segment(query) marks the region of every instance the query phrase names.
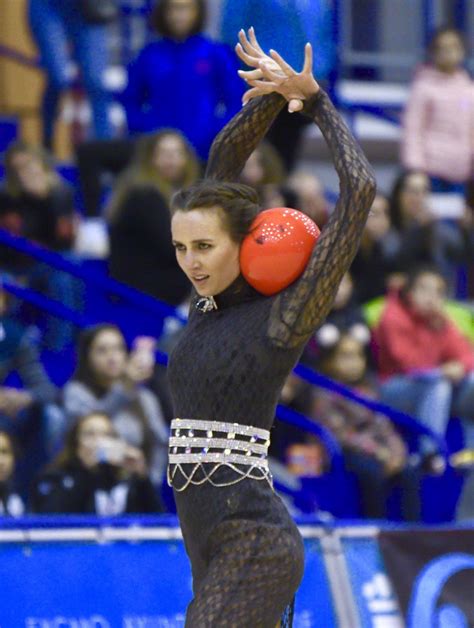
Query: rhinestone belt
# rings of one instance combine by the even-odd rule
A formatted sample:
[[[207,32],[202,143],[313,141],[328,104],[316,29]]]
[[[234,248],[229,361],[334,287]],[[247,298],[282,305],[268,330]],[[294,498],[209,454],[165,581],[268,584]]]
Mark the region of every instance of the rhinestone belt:
[[[185,480],[184,485],[174,489],[181,492],[191,484],[199,485],[208,482],[216,486],[228,486],[247,478],[260,480],[265,479],[271,484],[271,476],[268,465],[267,453],[270,442],[270,434],[268,430],[236,423],[175,418],[171,423],[171,435],[169,441],[168,483],[171,487],[178,470]],[[237,476],[233,481],[218,484],[213,477],[217,469],[223,465],[234,470]],[[190,473],[183,468],[182,464],[192,465]],[[197,473],[200,468],[201,474]]]

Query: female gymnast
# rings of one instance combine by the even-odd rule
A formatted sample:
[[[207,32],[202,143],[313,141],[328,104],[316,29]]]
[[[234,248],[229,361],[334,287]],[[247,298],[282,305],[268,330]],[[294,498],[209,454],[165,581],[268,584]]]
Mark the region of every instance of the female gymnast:
[[[303,573],[304,562],[303,543],[296,526],[279,497],[274,493],[267,460],[270,431],[281,387],[297,361],[306,342],[329,311],[339,283],[354,257],[376,188],[370,165],[329,99],[312,76],[312,49],[307,44],[303,72],[297,73],[275,52],[265,55],[251,30],[247,36],[241,30],[236,53],[253,69],[240,74],[251,87],[244,95],[245,106],[225,127],[213,142],[205,179],[175,195],[172,204],[172,235],[178,261],[195,288],[188,325],[170,356],[169,377],[176,417],[171,424],[168,479],[173,488],[185,544],[192,566],[194,598],[187,609],[186,626],[190,628],[232,626],[258,628],[292,625],[292,602]],[[239,273],[239,247],[259,209],[255,192],[246,186],[234,183],[246,161],[287,101],[290,112],[301,110],[319,126],[330,149],[340,182],[339,200],[314,249],[306,269],[297,281],[271,298],[256,292]]]

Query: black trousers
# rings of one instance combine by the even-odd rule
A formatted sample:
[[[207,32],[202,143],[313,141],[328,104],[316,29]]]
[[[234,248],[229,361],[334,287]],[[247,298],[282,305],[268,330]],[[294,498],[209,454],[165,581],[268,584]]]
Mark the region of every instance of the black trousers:
[[[102,178],[105,173],[116,175],[120,174],[129,164],[135,149],[136,138],[124,138],[122,139],[100,140],[87,141],[79,145],[76,152],[77,162],[86,215],[90,217],[99,215],[103,188]]]

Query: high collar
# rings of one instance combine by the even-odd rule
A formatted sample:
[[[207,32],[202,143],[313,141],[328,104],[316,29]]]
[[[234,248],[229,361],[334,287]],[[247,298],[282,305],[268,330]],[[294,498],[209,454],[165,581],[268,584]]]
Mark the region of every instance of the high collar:
[[[215,301],[218,309],[222,309],[245,302],[250,301],[262,296],[262,295],[249,285],[242,275],[240,275],[223,291],[213,297]]]

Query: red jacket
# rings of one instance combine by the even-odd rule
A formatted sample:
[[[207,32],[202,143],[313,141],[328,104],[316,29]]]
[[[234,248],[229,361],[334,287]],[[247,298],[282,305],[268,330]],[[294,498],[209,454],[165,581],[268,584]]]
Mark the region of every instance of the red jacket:
[[[418,371],[434,369],[449,361],[458,361],[462,363],[467,371],[474,371],[474,346],[464,337],[453,323],[444,317],[437,325],[430,324],[428,320],[415,312],[394,293],[387,298],[387,303],[379,324],[374,332],[374,336],[379,374],[384,379],[397,374],[406,374]]]

